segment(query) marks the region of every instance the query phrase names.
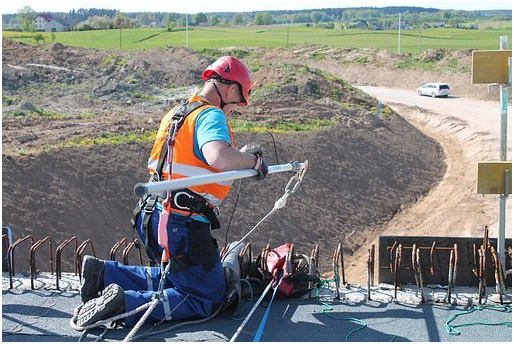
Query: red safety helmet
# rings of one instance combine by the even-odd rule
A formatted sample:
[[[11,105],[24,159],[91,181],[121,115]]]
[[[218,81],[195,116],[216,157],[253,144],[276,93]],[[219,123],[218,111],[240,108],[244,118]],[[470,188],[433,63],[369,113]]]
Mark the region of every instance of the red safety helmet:
[[[207,67],[201,75],[202,79],[206,81],[212,78],[214,73],[224,80],[233,81],[239,84],[244,100],[244,102],[238,103],[239,106],[247,106],[251,92],[252,84],[251,76],[249,71],[243,63],[233,56],[223,56]]]

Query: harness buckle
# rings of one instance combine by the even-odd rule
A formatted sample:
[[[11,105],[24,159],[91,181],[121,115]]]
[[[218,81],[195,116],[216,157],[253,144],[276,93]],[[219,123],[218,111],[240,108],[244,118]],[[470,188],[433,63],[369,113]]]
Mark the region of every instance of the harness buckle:
[[[145,207],[144,208],[144,212],[149,214],[153,212],[155,206],[156,200],[157,202],[157,197],[150,197],[147,202]]]
[[[186,196],[191,200],[196,200],[194,196],[184,191],[178,191],[180,192],[176,192],[173,198],[173,202],[174,206],[178,209],[189,211],[193,210],[194,209],[186,204],[185,206],[183,206],[179,205],[178,201],[178,197],[181,195],[185,195]]]

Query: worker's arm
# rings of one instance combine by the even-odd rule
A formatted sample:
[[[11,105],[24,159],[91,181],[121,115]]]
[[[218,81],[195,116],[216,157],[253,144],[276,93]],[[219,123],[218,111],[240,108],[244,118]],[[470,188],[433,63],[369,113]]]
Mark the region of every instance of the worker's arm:
[[[253,154],[241,152],[228,144],[226,141],[211,141],[204,144],[201,149],[204,156],[208,164],[212,167],[222,171],[246,169],[254,168],[256,164],[257,160],[256,156]]]

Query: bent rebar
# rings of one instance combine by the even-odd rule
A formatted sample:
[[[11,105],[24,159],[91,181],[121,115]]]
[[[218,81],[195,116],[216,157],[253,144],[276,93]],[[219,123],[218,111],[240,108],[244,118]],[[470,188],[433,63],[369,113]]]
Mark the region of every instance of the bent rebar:
[[[60,289],[59,285],[59,281],[62,276],[61,277],[62,267],[62,263],[61,258],[62,254],[62,250],[71,243],[75,241],[75,248],[74,252],[76,252],[78,243],[77,237],[73,236],[72,237],[66,240],[62,243],[60,244],[56,250],[56,289],[58,290]],[[75,260],[74,263],[74,272],[76,276],[78,272],[77,259],[76,255],[74,255]]]
[[[50,263],[51,274],[53,274],[53,244],[52,239],[48,236],[43,239],[37,241],[36,243],[31,246],[30,251],[30,259],[31,285],[31,289],[35,289],[34,286],[34,280],[36,277],[37,272],[36,265],[35,255],[38,248],[46,242],[48,241],[49,245],[49,249]]]

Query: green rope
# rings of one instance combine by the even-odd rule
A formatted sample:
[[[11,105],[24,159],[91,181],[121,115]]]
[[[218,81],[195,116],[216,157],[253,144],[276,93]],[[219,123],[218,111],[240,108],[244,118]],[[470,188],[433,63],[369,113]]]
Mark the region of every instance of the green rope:
[[[316,302],[326,307],[322,311],[322,313],[329,317],[333,319],[347,321],[351,321],[359,323],[361,326],[347,334],[345,340],[347,342],[349,341],[349,337],[354,333],[367,327],[367,323],[359,319],[353,318],[343,318],[337,317],[332,314],[328,313],[329,311],[333,311],[333,307],[328,304],[319,300],[319,292],[321,287],[325,285],[328,287],[330,282],[337,282],[337,279],[330,280],[326,280],[320,279],[320,285],[316,291]]]
[[[499,309],[505,312],[512,313],[512,307],[506,306],[496,306],[479,306],[474,308],[470,310],[455,314],[446,321],[445,326],[447,333],[451,335],[459,335],[462,333],[455,328],[478,325],[495,326],[503,326],[512,327],[512,321],[500,322],[494,323],[476,322],[460,324],[453,325],[449,324],[458,317],[463,315],[470,314],[476,311],[481,311],[485,309]]]
[[[356,322],[361,325],[361,326],[353,330],[346,335],[345,340],[347,343],[351,335],[360,330],[362,330],[367,327],[367,323],[365,321],[355,318],[346,318],[336,317],[334,314],[327,313],[334,310],[332,306],[324,302],[320,301],[319,296],[320,287],[324,286],[329,287],[331,282],[336,282],[336,284],[339,280],[336,276],[336,278],[329,280],[320,279],[320,284],[316,291],[316,302],[326,307],[322,311],[322,313],[331,318],[337,320]],[[393,342],[396,337],[397,336],[392,336],[388,342]]]

